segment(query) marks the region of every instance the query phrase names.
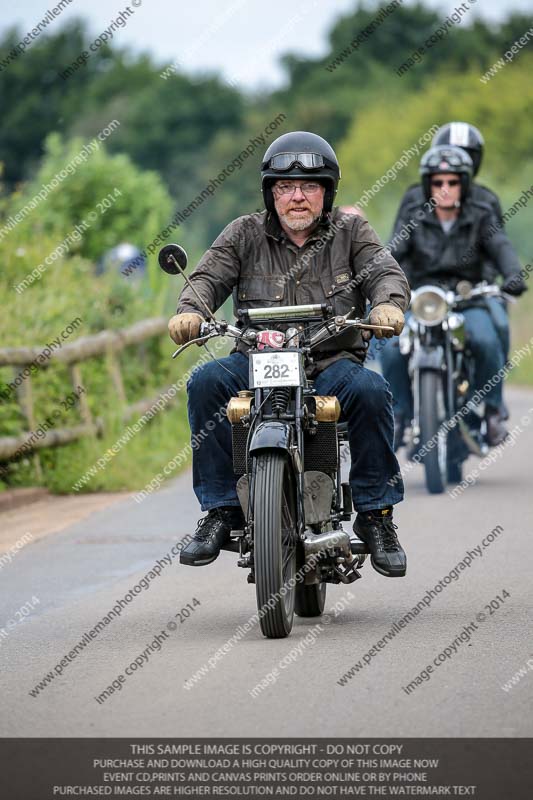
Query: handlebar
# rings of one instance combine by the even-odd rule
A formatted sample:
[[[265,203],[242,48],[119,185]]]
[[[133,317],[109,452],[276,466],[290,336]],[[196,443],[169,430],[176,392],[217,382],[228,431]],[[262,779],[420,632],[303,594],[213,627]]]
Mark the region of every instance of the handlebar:
[[[475,286],[465,287],[465,290],[454,293],[454,302],[457,303],[466,301],[482,297],[501,297],[513,303],[516,302],[516,298],[503,291],[497,284],[490,284],[482,283]]]
[[[237,339],[245,340],[252,345],[256,339],[256,333],[253,331],[244,331],[224,321],[215,320],[214,322],[203,322],[200,326],[200,336],[187,342],[179,347],[171,356],[175,358],[191,345],[196,344],[201,344],[210,339],[220,336],[230,335]]]
[[[212,322],[203,322],[200,327],[200,336],[182,345],[172,354],[172,358],[176,358],[180,354],[188,347],[194,344],[201,344],[212,338],[229,335],[238,340],[242,340],[251,345],[256,343],[258,332],[251,329],[241,329],[226,322],[216,320]],[[350,327],[363,330],[373,331],[377,329],[389,331],[394,331],[392,326],[377,325],[369,323],[367,319],[348,319],[353,309],[351,309],[346,315],[338,315],[326,321],[309,340],[309,347],[312,348],[325,339],[331,337],[345,328]],[[330,331],[334,327],[334,334]]]

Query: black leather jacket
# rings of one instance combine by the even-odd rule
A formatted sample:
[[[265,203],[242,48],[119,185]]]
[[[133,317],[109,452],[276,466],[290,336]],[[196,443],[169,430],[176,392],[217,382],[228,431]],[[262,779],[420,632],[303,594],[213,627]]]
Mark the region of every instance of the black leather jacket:
[[[498,196],[491,190],[487,187],[477,183],[471,184],[470,194],[473,199],[489,205],[503,228],[503,214],[500,202]],[[423,205],[425,199],[421,184],[417,183],[410,186],[406,191],[401,202],[394,225],[395,229],[399,217],[405,218],[408,208],[414,205],[418,207]],[[500,273],[498,267],[485,252],[483,259],[483,279],[492,283]]]
[[[506,280],[519,272],[521,267],[516,253],[491,205],[471,194],[463,204],[457,219],[448,234],[444,231],[433,209],[425,203],[422,193],[413,202],[402,205],[396,221],[391,244],[392,253],[404,270],[413,289],[428,282],[454,287],[461,278],[476,283],[487,278],[485,264],[487,260],[492,261]]]
[[[382,244],[365,218],[343,213],[336,206],[330,217],[319,225],[302,247],[298,247],[284,234],[276,215],[265,212],[246,215],[230,223],[200,260],[190,279],[209,307],[215,312],[232,293],[235,313],[238,308],[271,307],[290,304],[331,303],[336,314],[344,314],[355,306],[355,316],[364,317],[367,299],[374,306],[384,303],[390,303],[405,311],[409,304],[410,292],[406,278],[396,261]],[[341,357],[362,363],[367,349],[359,331],[352,328],[327,340],[315,354],[316,373]],[[178,313],[189,312],[204,313],[192,291],[186,285],[179,298]],[[237,348],[245,353],[247,346],[241,341]],[[285,329],[287,324],[273,324],[272,328]]]

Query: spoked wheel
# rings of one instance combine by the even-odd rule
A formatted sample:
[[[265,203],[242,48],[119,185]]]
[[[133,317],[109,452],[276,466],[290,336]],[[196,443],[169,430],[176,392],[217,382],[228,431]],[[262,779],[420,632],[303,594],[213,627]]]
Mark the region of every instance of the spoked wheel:
[[[261,453],[254,459],[255,469],[254,502],[254,555],[256,595],[262,633],[269,638],[285,638],[290,632],[293,624],[295,604],[297,524],[295,483],[291,465],[285,452],[272,451]]]
[[[420,430],[422,446],[430,444],[429,448],[423,457],[427,489],[431,493],[444,493],[447,483],[447,431],[441,428],[445,418],[445,414],[441,374],[430,370],[420,372]]]
[[[325,604],[327,584],[324,582],[306,585],[303,581],[297,583],[296,589],[295,606],[295,612],[297,616],[304,617],[316,617],[322,615]],[[297,563],[300,570],[304,566],[303,548]]]

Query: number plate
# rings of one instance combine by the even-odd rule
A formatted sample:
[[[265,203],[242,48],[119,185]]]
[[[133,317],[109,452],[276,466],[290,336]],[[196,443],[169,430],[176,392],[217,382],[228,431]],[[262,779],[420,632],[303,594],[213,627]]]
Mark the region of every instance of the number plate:
[[[280,386],[299,386],[303,384],[300,363],[300,352],[280,352],[257,353],[251,355],[251,362],[250,389]]]

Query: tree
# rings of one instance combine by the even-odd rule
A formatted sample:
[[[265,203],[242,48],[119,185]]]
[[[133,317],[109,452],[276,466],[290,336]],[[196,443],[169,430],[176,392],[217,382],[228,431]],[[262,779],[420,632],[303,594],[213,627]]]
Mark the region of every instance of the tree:
[[[94,81],[109,59],[109,50],[103,48],[91,57],[84,67],[80,68],[67,80],[62,79],[58,73],[77,60],[88,39],[85,23],[78,21],[68,23],[56,33],[42,36],[0,71],[0,95],[2,110],[2,124],[0,128],[0,160],[4,165],[4,178],[9,187],[29,176],[42,155],[44,140],[49,133],[58,129],[65,131],[83,111],[88,86]],[[11,29],[0,42],[0,50],[4,57],[8,55],[24,35],[19,29]]]
[[[528,123],[533,115],[533,86],[530,78],[533,67],[533,54],[523,52],[485,84],[480,81],[480,72],[476,69],[460,75],[445,70],[434,78],[419,92],[397,104],[389,97],[387,102],[377,101],[367,109],[364,119],[355,119],[338,151],[343,172],[340,196],[343,201],[354,202],[392,167],[400,156],[418,143],[420,137],[434,125],[440,125],[452,120],[465,120],[479,127],[486,140],[485,156],[479,179],[513,202],[532,183],[533,155],[533,147]],[[396,178],[385,183],[367,207],[373,223],[379,226],[383,235],[388,237],[394,212],[406,187],[418,179],[418,166],[422,154],[430,145],[429,140],[418,155],[413,151],[407,166],[399,170]],[[527,211],[509,227],[517,234],[526,223]],[[532,241],[528,232],[529,244],[520,234],[519,241],[524,255],[530,254]]]
[[[89,223],[77,248],[81,256],[97,261],[106,250],[123,241],[131,242],[141,249],[156,236],[166,224],[170,216],[172,201],[159,176],[155,171],[142,171],[134,165],[129,157],[123,154],[112,155],[107,152],[103,143],[93,140],[96,149],[86,154],[86,160],[77,165],[76,159],[87,143],[79,137],[67,142],[58,134],[51,134],[46,140],[44,158],[33,179],[25,185],[24,191],[12,198],[10,212],[14,213],[35,198],[44,185],[51,187],[56,176],[60,176],[61,180],[26,218],[34,236],[38,231],[54,236],[59,240],[85,221]],[[103,199],[109,196],[111,204],[104,204]],[[65,171],[68,164],[72,170]]]

